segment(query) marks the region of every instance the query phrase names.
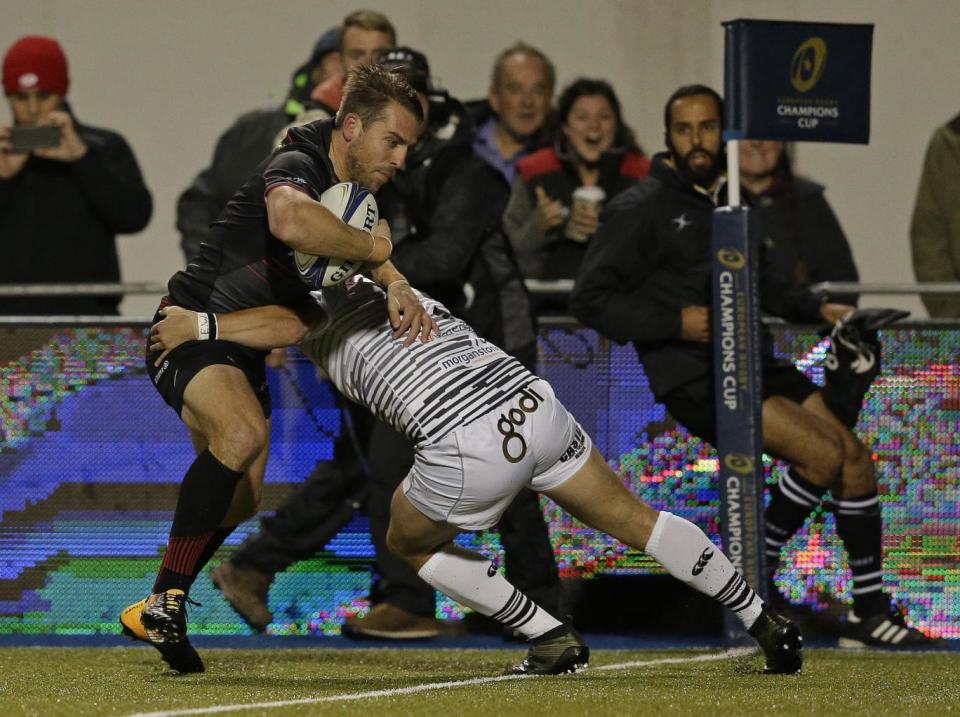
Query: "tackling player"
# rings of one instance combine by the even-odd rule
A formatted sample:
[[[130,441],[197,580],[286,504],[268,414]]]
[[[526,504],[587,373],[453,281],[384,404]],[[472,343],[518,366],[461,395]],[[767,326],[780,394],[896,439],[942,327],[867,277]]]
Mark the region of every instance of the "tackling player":
[[[443,305],[417,293],[439,327],[439,340],[407,346],[395,339],[385,311],[393,299],[371,281],[359,276],[318,294],[323,319],[302,344],[306,353],[324,370],[339,391],[406,435],[416,446],[415,464],[393,496],[388,547],[412,566],[427,583],[461,603],[522,633],[531,643],[527,656],[509,674],[557,674],[579,670],[588,664],[589,649],[577,633],[520,592],[485,558],[454,545],[453,538],[463,530],[482,530],[493,526],[516,494],[524,487],[545,493],[579,520],[647,553],[673,575],[734,611],[765,652],[767,672],[794,673],[802,666],[800,630],[770,610],[702,530],[683,518],[649,507],[628,491],[548,385],[495,345],[479,338],[469,325],[453,317]],[[277,306],[222,317],[225,337],[238,342],[283,343],[284,333],[274,327],[297,320],[291,309]],[[152,330],[154,347],[174,354],[205,343],[197,338],[197,313],[173,307]]]
[[[317,201],[332,184],[349,179],[375,191],[403,164],[408,147],[416,141],[424,115],[416,93],[403,76],[374,66],[355,69],[346,82],[344,99],[337,117],[290,130],[283,144],[234,195],[187,268],[172,277],[156,318],[162,317],[171,303],[195,309],[200,341],[183,346],[175,353],[160,353],[148,343],[146,367],[158,391],[189,428],[198,454],[181,484],[166,552],[150,596],[124,609],[120,619],[125,634],[154,645],[171,667],[181,672],[201,672],[204,665],[186,638],[188,592],[198,573],[239,522],[256,514],[268,452],[270,406],[263,359],[273,346],[298,342],[304,327],[294,316],[268,327],[245,321],[253,307],[275,305],[290,307],[313,303],[294,266],[290,250],[365,262],[388,295],[391,335],[428,340],[433,323],[401,275],[388,260],[392,249],[388,227],[384,221],[372,233],[351,228]],[[258,338],[258,328],[275,332],[266,343]],[[225,314],[219,322],[214,311]]]

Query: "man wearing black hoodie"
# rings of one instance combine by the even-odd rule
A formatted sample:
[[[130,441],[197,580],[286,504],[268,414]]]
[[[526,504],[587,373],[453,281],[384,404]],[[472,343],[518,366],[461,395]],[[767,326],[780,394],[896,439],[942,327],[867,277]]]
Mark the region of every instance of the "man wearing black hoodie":
[[[712,211],[724,198],[721,155],[722,101],[716,92],[700,84],[679,88],[667,101],[664,117],[667,152],[656,155],[649,176],[611,201],[583,262],[569,305],[578,319],[617,342],[633,342],[656,397],[683,426],[707,442],[716,443],[713,397],[713,353],[710,332]],[[767,568],[772,577],[783,545],[795,534],[829,489],[834,500],[837,530],[846,550],[853,577],[854,604],[847,621],[847,638],[851,643],[894,648],[936,646],[937,642],[908,625],[882,586],[881,514],[871,453],[826,404],[821,391],[796,368],[774,358],[770,333],[764,332],[762,427],[764,451],[791,464],[773,489],[766,515]],[[854,310],[851,306],[821,302],[804,289],[777,275],[768,261],[760,270],[761,303],[765,312],[793,321],[835,323]]]

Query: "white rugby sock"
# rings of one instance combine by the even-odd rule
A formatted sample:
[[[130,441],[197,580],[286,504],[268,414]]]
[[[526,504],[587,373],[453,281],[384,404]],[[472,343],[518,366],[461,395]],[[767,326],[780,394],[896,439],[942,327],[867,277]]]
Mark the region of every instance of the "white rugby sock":
[[[562,624],[507,581],[492,563],[479,555],[471,554],[469,558],[459,553],[437,552],[418,571],[419,576],[431,586],[466,606],[484,615],[489,616],[518,631],[530,640]]]
[[[728,559],[707,537],[699,528],[690,522],[663,510],[659,516],[646,547],[645,552],[656,560],[674,577],[685,582],[734,611],[747,628],[751,627],[761,612],[762,601]]]

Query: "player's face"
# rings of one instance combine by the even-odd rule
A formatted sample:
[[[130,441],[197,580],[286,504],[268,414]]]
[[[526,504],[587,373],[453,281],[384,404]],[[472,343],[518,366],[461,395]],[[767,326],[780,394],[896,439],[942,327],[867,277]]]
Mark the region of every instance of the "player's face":
[[[404,164],[408,148],[416,142],[422,127],[413,115],[397,103],[391,102],[385,111],[383,118],[363,127],[350,144],[347,155],[347,169],[350,181],[355,181],[375,192],[393,176]]]
[[[759,177],[767,177],[774,172],[783,150],[783,143],[778,141],[764,140],[744,140],[740,143],[739,158],[741,171],[747,175]]]
[[[696,183],[708,186],[713,184],[719,173],[719,156],[722,140],[722,125],[719,108],[714,98],[708,95],[693,95],[675,100],[670,107],[670,123],[668,133],[668,143],[678,170]]]
[[[342,50],[341,60],[344,73],[356,67],[371,65],[378,62],[384,52],[392,46],[390,36],[386,33],[374,30],[368,30],[356,27],[349,27],[344,31],[342,39]]]
[[[594,164],[599,161],[601,155],[613,146],[617,127],[617,122],[614,110],[607,98],[601,95],[585,95],[574,101],[567,118],[562,127],[563,132],[578,157],[588,164]]]
[[[539,59],[521,53],[517,53],[507,58],[502,65],[498,84],[490,90],[489,99],[491,106],[498,116],[501,123],[512,136],[522,140],[530,137],[540,130],[548,113],[552,95],[547,69]]]
[[[31,90],[14,92],[8,96],[15,125],[30,126],[35,125],[50,112],[60,108],[62,104],[62,96],[33,89]]]

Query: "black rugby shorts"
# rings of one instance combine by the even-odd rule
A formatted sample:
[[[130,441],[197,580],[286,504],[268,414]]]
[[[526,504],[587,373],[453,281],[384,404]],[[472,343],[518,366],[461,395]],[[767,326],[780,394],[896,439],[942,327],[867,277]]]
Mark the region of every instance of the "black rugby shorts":
[[[265,363],[266,352],[245,347],[229,341],[190,341],[182,344],[168,354],[160,366],[153,365],[160,352],[151,352],[149,335],[146,342],[145,357],[146,369],[154,385],[166,403],[175,409],[178,415],[182,413],[184,391],[194,376],[207,366],[221,364],[235,366],[243,371],[260,404],[264,417],[269,419],[271,414],[269,389],[266,378]],[[158,310],[170,304],[170,300],[164,297],[154,317],[153,324],[163,319]]]
[[[660,399],[671,415],[691,433],[712,445],[716,446],[716,428],[714,390],[714,377],[710,375],[694,380],[675,389]],[[769,359],[763,361],[762,378],[762,400],[775,396],[783,397],[800,404],[820,388],[791,364]]]

